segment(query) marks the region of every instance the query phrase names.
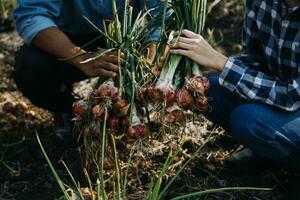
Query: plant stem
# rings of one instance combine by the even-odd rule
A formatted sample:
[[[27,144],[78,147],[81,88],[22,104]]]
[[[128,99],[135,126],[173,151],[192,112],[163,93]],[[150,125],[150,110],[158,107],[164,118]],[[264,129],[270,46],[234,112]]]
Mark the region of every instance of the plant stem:
[[[100,172],[100,180],[102,196],[103,200],[105,200],[107,199],[105,190],[104,181],[104,170],[105,154],[106,138],[106,125],[108,112],[106,106],[105,108],[105,116],[103,124],[102,136],[101,151],[101,155]]]

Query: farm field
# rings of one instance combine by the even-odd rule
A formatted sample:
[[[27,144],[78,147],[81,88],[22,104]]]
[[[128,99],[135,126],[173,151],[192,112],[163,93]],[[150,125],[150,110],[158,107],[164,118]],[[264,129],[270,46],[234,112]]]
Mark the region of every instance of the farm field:
[[[255,172],[250,174],[239,174],[224,168],[224,160],[232,153],[242,148],[234,142],[230,135],[221,128],[205,119],[201,114],[194,116],[188,112],[185,127],[177,126],[166,129],[155,130],[158,135],[147,141],[127,144],[120,139],[116,139],[122,169],[128,167],[125,163],[131,150],[132,155],[128,178],[127,199],[143,199],[149,188],[150,183],[158,177],[171,149],[180,143],[182,144],[182,150],[174,159],[163,179],[162,184],[166,185],[180,167],[203,145],[204,146],[179,175],[164,195],[164,199],[171,199],[181,195],[218,188],[237,187],[273,188],[271,191],[242,190],[232,191],[224,191],[190,198],[190,199],[225,200],[300,200],[300,192],[296,190],[300,185],[300,175],[291,171],[282,170],[273,166],[268,169],[259,169]],[[26,111],[20,109],[16,111],[14,119],[9,118],[0,110],[0,200],[36,200],[41,199],[45,200],[62,199],[63,195],[41,151],[35,135],[39,136],[47,153],[63,182],[70,187],[73,183],[61,161],[65,162],[76,180],[80,182],[82,187],[89,187],[82,166],[82,155],[79,149],[71,146],[67,143],[59,140],[53,135],[53,114],[34,106],[19,92],[13,79],[14,54],[22,44],[22,40],[10,24],[0,24],[0,74],[0,108],[8,101],[22,105],[26,104]],[[211,44],[226,55],[233,55],[242,52],[241,39],[243,12],[243,3],[237,0],[223,0],[211,10],[207,18],[205,36]],[[75,92],[83,96],[88,93],[94,80],[76,83]],[[113,172],[107,172],[106,186],[111,189],[113,184],[112,177]]]

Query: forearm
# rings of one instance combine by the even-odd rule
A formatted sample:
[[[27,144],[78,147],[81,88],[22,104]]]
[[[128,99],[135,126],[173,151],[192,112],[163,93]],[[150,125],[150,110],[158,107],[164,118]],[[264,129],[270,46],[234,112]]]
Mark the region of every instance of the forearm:
[[[293,111],[297,110],[300,106],[300,98],[299,100],[300,92],[300,76],[295,79],[292,79],[288,81],[282,80],[279,77],[264,73],[259,70],[254,69],[259,65],[262,68],[261,64],[254,60],[252,64],[254,67],[251,66],[250,63],[244,63],[245,58],[235,57],[230,57],[226,64],[224,69],[220,75],[220,83],[231,91],[238,94],[245,99],[257,101],[268,104],[272,106],[280,108],[287,111]]]
[[[32,44],[42,50],[58,58],[63,59],[70,58],[77,54],[82,53],[85,51],[83,50],[72,42],[66,34],[54,26],[53,28],[49,28],[42,31],[33,39]],[[75,60],[70,60],[69,62],[74,65],[76,65],[79,63]]]

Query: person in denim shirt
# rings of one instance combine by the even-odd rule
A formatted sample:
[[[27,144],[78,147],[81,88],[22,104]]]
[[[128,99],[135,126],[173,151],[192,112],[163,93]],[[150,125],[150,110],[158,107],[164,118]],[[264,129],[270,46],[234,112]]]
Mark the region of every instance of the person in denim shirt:
[[[103,38],[99,39],[92,44],[82,49],[79,47],[100,35],[87,23],[83,16],[87,17],[91,21],[101,29],[103,20],[112,18],[112,0],[74,0],[70,1],[54,0],[19,0],[14,11],[14,15],[18,32],[25,42],[16,56],[15,77],[16,82],[19,89],[33,104],[56,113],[71,113],[74,100],[72,94],[72,83],[91,77],[103,76],[108,77],[113,77],[117,75],[118,69],[116,65],[117,61],[117,56],[113,53],[107,54],[97,60],[84,64],[79,63],[90,56],[88,54],[66,62],[59,60],[71,57],[79,53],[83,53],[86,51],[95,51],[98,47],[105,48],[105,43]],[[150,17],[155,17],[163,11],[164,3],[157,0],[131,0],[134,10],[134,16],[143,9],[153,9],[150,14]],[[149,40],[154,42],[149,46],[150,51],[148,57],[149,63],[153,60],[155,53],[155,42],[159,37],[161,30],[158,28],[151,36]],[[120,16],[122,18],[125,4],[125,0],[116,0]],[[62,116],[64,120],[70,114]]]
[[[189,31],[185,30],[176,44],[174,40],[172,53],[178,54],[189,57],[200,65],[215,70],[219,76],[210,76],[211,88],[207,95],[212,109],[204,114],[207,118],[223,127],[232,134],[234,139],[248,148],[233,155],[228,161],[250,161],[243,165],[239,165],[240,169],[255,164],[253,158],[259,158],[270,167],[270,160],[280,163],[285,163],[290,167],[300,170],[300,0],[247,0],[243,34],[244,54],[236,56],[227,57],[213,49],[201,36]]]

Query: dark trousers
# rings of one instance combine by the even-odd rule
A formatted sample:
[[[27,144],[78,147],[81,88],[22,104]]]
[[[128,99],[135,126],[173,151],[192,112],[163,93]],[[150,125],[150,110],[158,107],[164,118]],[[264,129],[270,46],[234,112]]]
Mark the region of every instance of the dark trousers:
[[[75,67],[70,65],[47,53],[33,46],[23,45],[16,56],[15,75],[15,80],[19,89],[34,105],[56,113],[71,113],[74,100],[72,93],[74,83],[88,78],[84,73]],[[75,45],[82,46],[98,36],[92,35],[74,35],[68,35]],[[95,51],[97,47],[104,47],[105,41],[101,38],[89,45],[85,49],[89,51]]]
[[[213,122],[220,125],[230,132],[235,140],[247,147],[251,149],[256,153],[262,156],[273,160],[282,161],[288,160],[290,156],[295,156],[300,159],[300,110],[293,112],[287,112],[261,103],[244,101],[236,95],[220,85],[218,81],[218,77],[210,77],[211,88],[207,95],[210,99],[211,111],[204,114],[205,116]]]

